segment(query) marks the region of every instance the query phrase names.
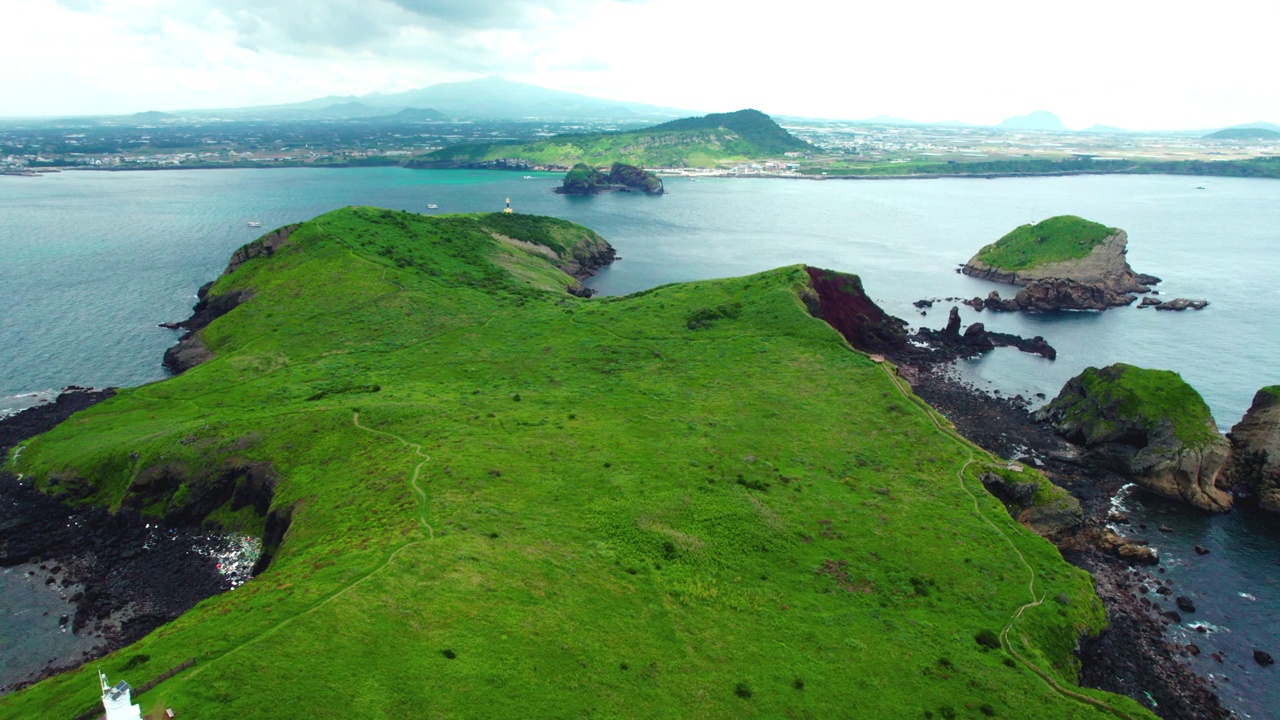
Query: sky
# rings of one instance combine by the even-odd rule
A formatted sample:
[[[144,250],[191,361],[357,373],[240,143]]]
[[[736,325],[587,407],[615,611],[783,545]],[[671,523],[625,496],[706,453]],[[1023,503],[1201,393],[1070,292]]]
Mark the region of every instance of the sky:
[[[1280,122],[1280,88],[1274,80],[1273,38],[1280,23],[1280,1],[1226,0],[1196,4],[1141,0],[993,0],[889,2],[806,0],[766,3],[715,0],[5,0],[0,8],[0,116],[48,116],[241,107],[301,101],[324,96],[393,92],[490,76],[591,96],[706,112],[754,107],[772,114],[840,119],[889,115],[923,121],[961,121],[988,125],[1039,109],[1055,112],[1070,129],[1102,124],[1132,129],[1205,129],[1258,121]]]

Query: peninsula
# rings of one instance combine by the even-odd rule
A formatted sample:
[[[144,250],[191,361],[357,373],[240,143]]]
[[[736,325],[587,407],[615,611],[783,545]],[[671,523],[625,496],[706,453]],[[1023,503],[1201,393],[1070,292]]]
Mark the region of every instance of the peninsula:
[[[606,243],[588,228],[549,218],[496,214],[431,216],[359,207],[336,210],[250,244],[203,294],[205,324],[187,325],[204,353],[173,379],[120,392],[13,450],[3,465],[46,494],[74,488],[79,501],[140,513],[158,523],[178,517],[263,537],[270,562],[236,591],[211,597],[157,631],[86,666],[0,698],[0,717],[77,717],[98,704],[97,669],[138,685],[165,678],[137,699],[145,713],[210,718],[322,716],[357,702],[362,714],[518,717],[561,715],[766,717],[863,715],[867,717],[1154,718],[1131,698],[1077,688],[1077,641],[1101,632],[1107,621],[1090,579],[983,490],[983,477],[1008,473],[1007,464],[963,441],[873,351],[906,345],[905,332],[862,293],[858,277],[795,265],[740,278],[669,285],[624,297],[588,300],[569,293],[586,267],[608,255]],[[1008,486],[1070,511],[1030,470]],[[235,504],[240,482],[253,485],[260,503]]]

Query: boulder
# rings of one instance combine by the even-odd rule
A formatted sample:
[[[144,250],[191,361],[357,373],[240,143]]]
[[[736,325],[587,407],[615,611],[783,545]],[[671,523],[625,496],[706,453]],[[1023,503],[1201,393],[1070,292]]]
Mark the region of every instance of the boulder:
[[[1085,447],[1094,459],[1132,478],[1135,482],[1166,497],[1180,499],[1200,509],[1217,512],[1230,510],[1234,499],[1218,485],[1230,453],[1230,445],[1218,431],[1206,404],[1198,393],[1173,372],[1145,369],[1119,363],[1103,369],[1089,368],[1066,383],[1058,396],[1035,415],[1039,420],[1049,422],[1069,441]]]
[[[1270,654],[1260,649],[1254,649],[1253,654],[1254,660],[1260,665],[1267,666],[1273,664],[1274,660]]]
[[[1174,600],[1177,607],[1184,612],[1191,613],[1195,612],[1196,610],[1195,606],[1192,600],[1186,596],[1179,596]]]

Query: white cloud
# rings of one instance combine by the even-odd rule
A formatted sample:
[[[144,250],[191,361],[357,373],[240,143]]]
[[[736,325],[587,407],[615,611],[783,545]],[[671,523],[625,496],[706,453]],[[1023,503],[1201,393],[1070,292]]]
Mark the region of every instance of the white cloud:
[[[1280,26],[1280,4],[1219,0],[1211,12],[1188,13],[1153,0],[1087,0],[1051,5],[1008,0],[920,1],[911,6],[796,0],[759,12],[742,3],[709,0],[273,0],[18,0],[7,11],[13,26],[41,29],[12,35],[0,48],[0,64],[23,69],[6,85],[0,115],[132,111],[143,108],[219,107],[294,101],[317,96],[387,92],[490,74],[595,96],[711,111],[753,106],[774,113],[853,118],[885,113],[927,120],[990,122],[1041,108],[1059,113],[1070,127],[1102,123],[1133,127],[1208,127],[1260,119],[1280,120],[1280,97],[1270,89],[1269,29]]]

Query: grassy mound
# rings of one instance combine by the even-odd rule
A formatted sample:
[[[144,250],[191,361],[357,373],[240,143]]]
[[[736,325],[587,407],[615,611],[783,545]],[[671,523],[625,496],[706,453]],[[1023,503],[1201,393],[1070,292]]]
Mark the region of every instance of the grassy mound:
[[[1101,369],[1090,367],[1067,383],[1062,392],[1044,410],[1057,418],[1057,423],[1079,437],[1088,445],[1125,440],[1137,431],[1149,436],[1157,433],[1164,423],[1171,423],[1175,437],[1186,447],[1197,448],[1216,438],[1210,410],[1197,391],[1183,380],[1177,372],[1142,368],[1120,363]]]
[[[569,167],[581,162],[598,167],[617,162],[640,167],[713,167],[756,159],[781,156],[784,152],[809,148],[808,144],[796,138],[766,115],[756,110],[742,110],[674,121],[636,131],[604,133],[564,134],[533,142],[469,143],[447,147],[417,159],[410,165],[425,167],[442,167],[476,164],[502,159],[522,159],[531,163]]]
[[[983,247],[974,258],[991,267],[1011,271],[1028,269],[1049,263],[1084,258],[1106,238],[1116,234],[1119,230],[1075,216],[1066,215],[1052,217],[1035,224],[1028,224],[1020,226],[994,243]]]
[[[799,265],[741,278],[665,286],[627,297],[585,301],[562,292],[568,281],[530,241],[567,242],[587,229],[530,216],[425,216],[351,207],[303,223],[273,255],[250,260],[214,285],[212,296],[252,289],[252,298],[200,331],[215,358],[167,381],[127,390],[27,444],[15,468],[46,485],[74,474],[92,482],[95,501],[114,507],[147,468],[180,462],[195,466],[232,451],[249,462],[269,462],[279,477],[273,506],[292,509],[292,522],[269,570],[237,590],[209,599],[131,647],[0,700],[0,717],[73,717],[97,703],[96,668],[139,685],[194,656],[197,662],[139,698],[146,711],[204,718],[389,717],[977,717],[1093,719],[1112,715],[1059,693],[988,640],[1034,599],[1059,598],[1026,608],[1009,636],[1019,653],[1063,685],[1074,682],[1076,634],[1100,630],[1105,618],[1086,574],[1066,564],[1053,546],[1013,522],[998,501],[983,493],[966,448],[938,429],[914,398],[902,395],[883,368],[857,352],[802,302],[814,293],[806,269]],[[1128,699],[1081,691],[1125,708],[1131,717],[1152,717]]]

